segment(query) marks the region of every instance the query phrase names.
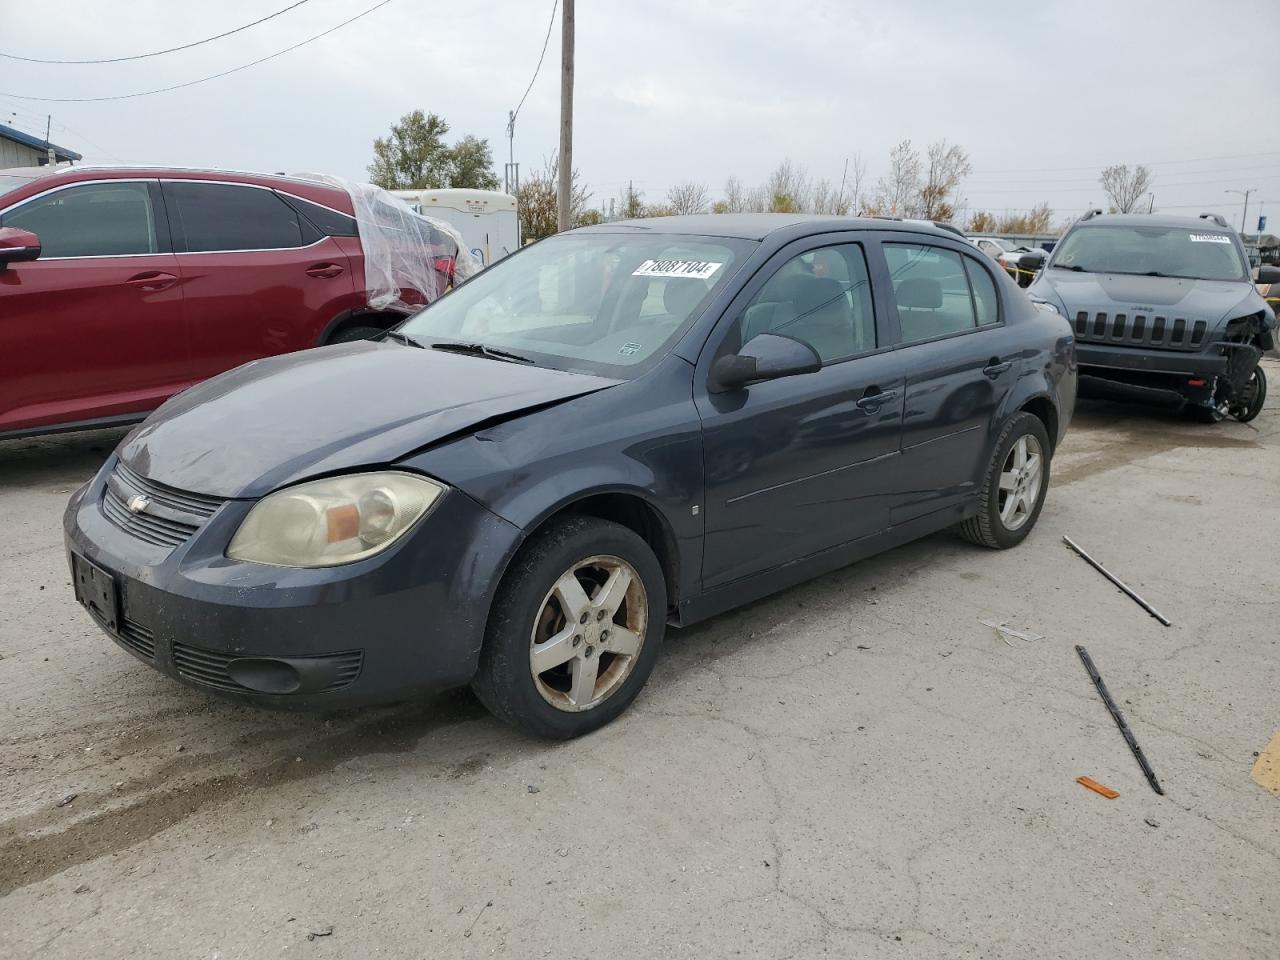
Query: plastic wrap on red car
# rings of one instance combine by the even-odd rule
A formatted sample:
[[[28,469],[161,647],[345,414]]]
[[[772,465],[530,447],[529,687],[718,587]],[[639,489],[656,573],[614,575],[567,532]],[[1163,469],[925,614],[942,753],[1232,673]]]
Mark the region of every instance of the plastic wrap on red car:
[[[451,286],[479,272],[481,266],[454,227],[443,221],[416,213],[404,202],[380,187],[322,174],[303,174],[299,176],[342,188],[350,196],[363,251],[367,302],[372,309],[409,312],[438,298]]]

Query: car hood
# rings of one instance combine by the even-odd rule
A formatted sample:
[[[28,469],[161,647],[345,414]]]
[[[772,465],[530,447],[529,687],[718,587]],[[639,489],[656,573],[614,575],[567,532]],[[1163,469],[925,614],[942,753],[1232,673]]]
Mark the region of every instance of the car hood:
[[[258,360],[186,390],[166,403],[125,439],[118,450],[121,461],[138,474],[177,489],[228,498],[259,497],[279,487],[314,476],[392,462],[422,448],[477,427],[612,386],[617,380],[386,343],[357,342]]]
[[[1227,317],[1236,315],[1234,310],[1250,298],[1251,285],[1243,281],[1227,281],[1106,274],[1078,273],[1050,268],[1034,284],[1033,293],[1043,295],[1050,290],[1060,299],[1070,317],[1081,311],[1090,313],[1099,310],[1107,312],[1144,313],[1162,310],[1190,319],[1204,319],[1214,324]]]

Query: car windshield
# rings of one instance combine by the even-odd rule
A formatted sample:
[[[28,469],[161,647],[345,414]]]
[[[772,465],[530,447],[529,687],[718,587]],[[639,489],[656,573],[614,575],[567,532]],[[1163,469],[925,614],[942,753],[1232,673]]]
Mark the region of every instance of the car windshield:
[[[1057,247],[1051,266],[1093,273],[1148,275],[1215,280],[1240,280],[1246,277],[1244,264],[1231,234],[1215,228],[1127,225],[1097,225],[1075,227]]]
[[[591,232],[550,237],[490,267],[406,321],[398,330],[426,347],[439,342],[475,344],[527,358],[542,366],[619,378],[636,377],[664,357],[703,306],[719,290],[756,243],[751,241],[714,237]]]

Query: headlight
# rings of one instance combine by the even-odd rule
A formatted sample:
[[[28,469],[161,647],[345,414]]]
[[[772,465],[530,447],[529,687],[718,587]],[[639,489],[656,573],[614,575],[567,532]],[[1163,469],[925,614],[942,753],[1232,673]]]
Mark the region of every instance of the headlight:
[[[386,472],[337,477],[295,485],[267,496],[252,508],[228,546],[228,558],[283,566],[308,568],[338,565],[366,558],[388,547],[425,515],[444,492],[444,486],[426,478],[406,473]]]
[[[1064,316],[1063,312],[1057,305],[1050,301],[1034,297],[1030,297],[1032,303],[1039,307],[1043,307],[1051,310],[1061,316]]]

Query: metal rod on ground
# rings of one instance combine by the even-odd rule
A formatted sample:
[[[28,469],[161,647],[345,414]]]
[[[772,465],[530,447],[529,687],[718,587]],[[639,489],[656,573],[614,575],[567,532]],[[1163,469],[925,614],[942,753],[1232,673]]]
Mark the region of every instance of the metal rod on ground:
[[[1092,557],[1069,537],[1064,535],[1063,540],[1065,544],[1097,570],[1150,614],[1166,627],[1171,625],[1170,621],[1121,580],[1110,572],[1099,562]]]
[[[1159,795],[1164,795],[1164,791],[1138,743],[1118,707],[1115,703],[1086,649],[1081,645],[1076,645],[1075,648],[1090,677],[1126,741],[1151,787]]]

